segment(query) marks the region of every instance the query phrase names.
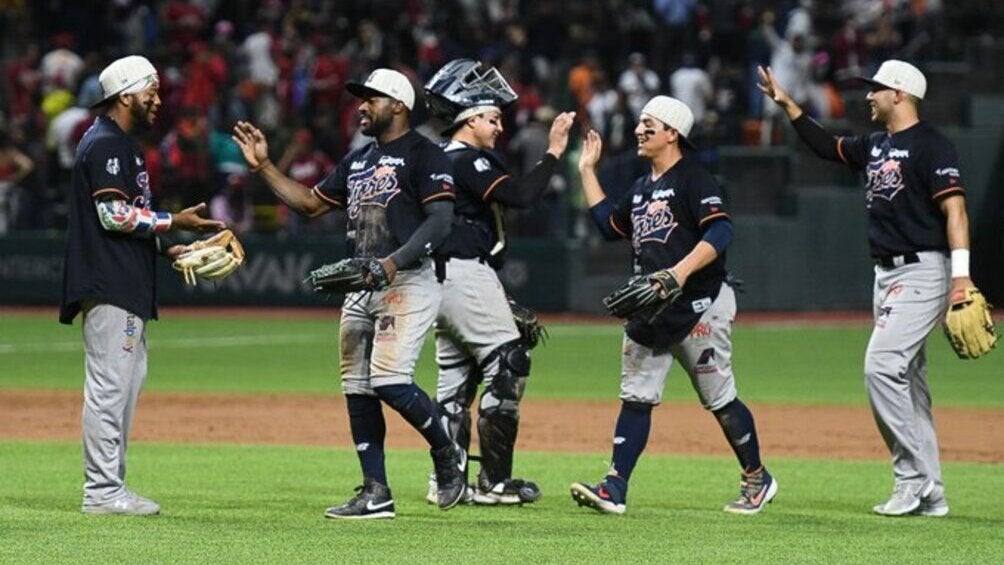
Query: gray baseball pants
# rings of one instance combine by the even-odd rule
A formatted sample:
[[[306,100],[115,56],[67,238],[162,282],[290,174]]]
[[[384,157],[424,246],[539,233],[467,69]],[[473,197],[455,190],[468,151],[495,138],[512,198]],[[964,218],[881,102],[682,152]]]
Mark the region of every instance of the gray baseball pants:
[[[82,418],[84,469],[85,480],[83,502],[85,506],[106,504],[125,495],[126,456],[129,434],[139,395],[147,377],[147,346],[145,336],[145,321],[138,316],[116,306],[108,304],[85,304],[83,318],[83,336],[85,351],[85,379]]]

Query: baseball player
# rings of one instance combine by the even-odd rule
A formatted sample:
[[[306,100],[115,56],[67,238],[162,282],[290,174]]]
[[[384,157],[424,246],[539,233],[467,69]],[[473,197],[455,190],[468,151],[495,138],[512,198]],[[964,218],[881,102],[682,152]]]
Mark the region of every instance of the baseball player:
[[[169,245],[160,235],[171,229],[196,230],[220,230],[224,223],[199,217],[205,206],[204,202],[175,214],[153,210],[143,150],[131,136],[137,131],[152,128],[160,108],[158,72],[144,56],[128,56],[112,62],[98,75],[103,99],[94,106],[101,112],[77,146],[73,167],[59,322],[69,324],[82,312],[85,355],[85,378],[82,423],[85,478],[82,511],[87,514],[149,515],[159,513],[160,505],[127,489],[124,482],[129,433],[139,394],[147,376],[146,323],[156,318],[155,263],[158,252],[174,258],[186,248],[181,245]]]
[[[862,78],[872,87],[867,95],[872,120],[885,129],[860,136],[834,137],[801,110],[776,81],[770,68],[759,68],[760,89],[786,112],[798,134],[817,155],[865,173],[869,240],[875,275],[873,299],[874,327],[865,358],[865,382],[875,421],[892,456],[895,485],[890,499],[874,508],[875,513],[890,516],[912,514],[943,517],[948,513],[928,385],[925,341],[950,304],[959,300],[974,286],[969,274],[969,242],[968,221],[957,155],[951,143],[929,123],[918,120],[918,106],[926,92],[926,78],[916,67],[901,60],[885,61],[872,78]]]
[[[635,131],[638,155],[650,162],[652,172],[642,177],[615,203],[608,201],[595,173],[603,142],[595,131],[587,133],[579,163],[584,194],[593,219],[606,239],[631,239],[634,275],[644,275],[669,268],[682,289],[682,297],[654,316],[636,316],[627,321],[623,343],[620,395],[622,405],[614,433],[612,464],[605,478],[595,486],[575,482],[570,488],[573,500],[604,513],[624,514],[630,476],[646,444],[651,424],[651,409],[660,403],[667,373],[675,360],[687,373],[704,407],[716,417],[742,468],[739,498],[723,507],[727,513],[756,514],[775,497],[779,485],[762,464],[754,418],[737,394],[731,363],[731,326],[736,313],[735,293],[727,280],[724,251],[734,236],[724,191],[694,157],[682,151],[693,123],[693,113],[683,102],[667,96],[655,96],[643,108]]]
[[[437,389],[439,415],[455,441],[465,453],[469,448],[471,437],[471,408],[479,383],[484,382],[478,413],[481,470],[470,498],[476,504],[513,504],[536,501],[541,495],[535,483],[512,478],[513,456],[519,421],[519,405],[530,369],[529,344],[518,332],[506,295],[495,269],[501,266],[505,242],[501,208],[507,206],[523,208],[533,203],[543,193],[566,147],[574,113],[561,113],[552,124],[547,152],[529,173],[517,181],[492,150],[502,129],[502,111],[518,97],[495,67],[485,69],[474,60],[458,59],[445,64],[426,85],[426,101],[431,112],[451,123],[443,133],[451,139],[443,147],[452,164],[457,190],[454,225],[450,235],[435,252],[444,292],[436,324],[437,361],[440,368]],[[432,480],[428,499],[434,500],[436,485]]]
[[[262,132],[247,122],[238,122],[233,135],[250,167],[264,179],[276,195],[291,208],[312,218],[341,207],[348,213],[348,255],[379,258],[390,287],[380,291],[349,293],[343,305],[340,324],[341,374],[351,431],[365,479],[356,496],[325,511],[326,518],[394,518],[395,512],[384,463],[385,422],[381,406],[382,400],[403,416],[429,443],[438,481],[437,503],[444,510],[457,505],[467,488],[460,470],[459,452],[436,417],[435,403],[413,381],[414,368],[426,335],[435,320],[442,294],[429,254],[448,235],[453,215],[454,191],[449,161],[437,146],[409,128],[409,116],[415,102],[414,88],[404,75],[389,69],[377,69],[362,83],[349,83],[347,89],[362,100],[359,109],[361,131],[376,140],[345,156],[333,172],[311,189],[284,175],[269,159],[267,143]]]

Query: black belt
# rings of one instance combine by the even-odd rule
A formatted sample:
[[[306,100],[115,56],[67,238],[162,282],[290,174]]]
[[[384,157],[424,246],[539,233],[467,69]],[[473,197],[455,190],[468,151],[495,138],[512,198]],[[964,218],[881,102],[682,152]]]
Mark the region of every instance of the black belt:
[[[892,268],[915,263],[919,263],[920,259],[916,253],[911,252],[900,255],[896,255],[878,256],[873,258],[876,265],[886,268]]]
[[[446,264],[453,258],[460,260],[476,260],[482,264],[488,264],[488,258],[483,256],[473,257],[454,257],[439,255],[434,255],[433,257],[436,277],[438,282],[442,283],[446,278]]]

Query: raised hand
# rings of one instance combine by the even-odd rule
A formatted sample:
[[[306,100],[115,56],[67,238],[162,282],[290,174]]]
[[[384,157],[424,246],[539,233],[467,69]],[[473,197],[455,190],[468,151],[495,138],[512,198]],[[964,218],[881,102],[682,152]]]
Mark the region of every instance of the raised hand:
[[[578,167],[580,171],[595,169],[602,152],[602,140],[599,134],[594,130],[590,130],[583,141],[582,150],[580,154]]]
[[[574,122],[576,112],[563,112],[556,117],[552,123],[549,135],[549,144],[547,152],[560,159],[567,147],[570,130]]]
[[[267,138],[260,130],[250,123],[239,120],[233,129],[233,134],[231,137],[239,147],[243,156],[251,169],[256,172],[264,166],[269,163]]]
[[[757,69],[759,80],[757,86],[764,94],[780,106],[785,107],[792,103],[792,99],[780,86],[777,82],[770,67],[765,68],[759,65]]]

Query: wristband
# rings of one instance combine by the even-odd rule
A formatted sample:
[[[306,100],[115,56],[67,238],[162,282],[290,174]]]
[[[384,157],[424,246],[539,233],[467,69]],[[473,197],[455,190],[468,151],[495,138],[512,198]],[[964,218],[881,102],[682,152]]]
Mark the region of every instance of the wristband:
[[[951,250],[951,274],[952,278],[970,277],[970,250],[968,249],[960,248]]]

